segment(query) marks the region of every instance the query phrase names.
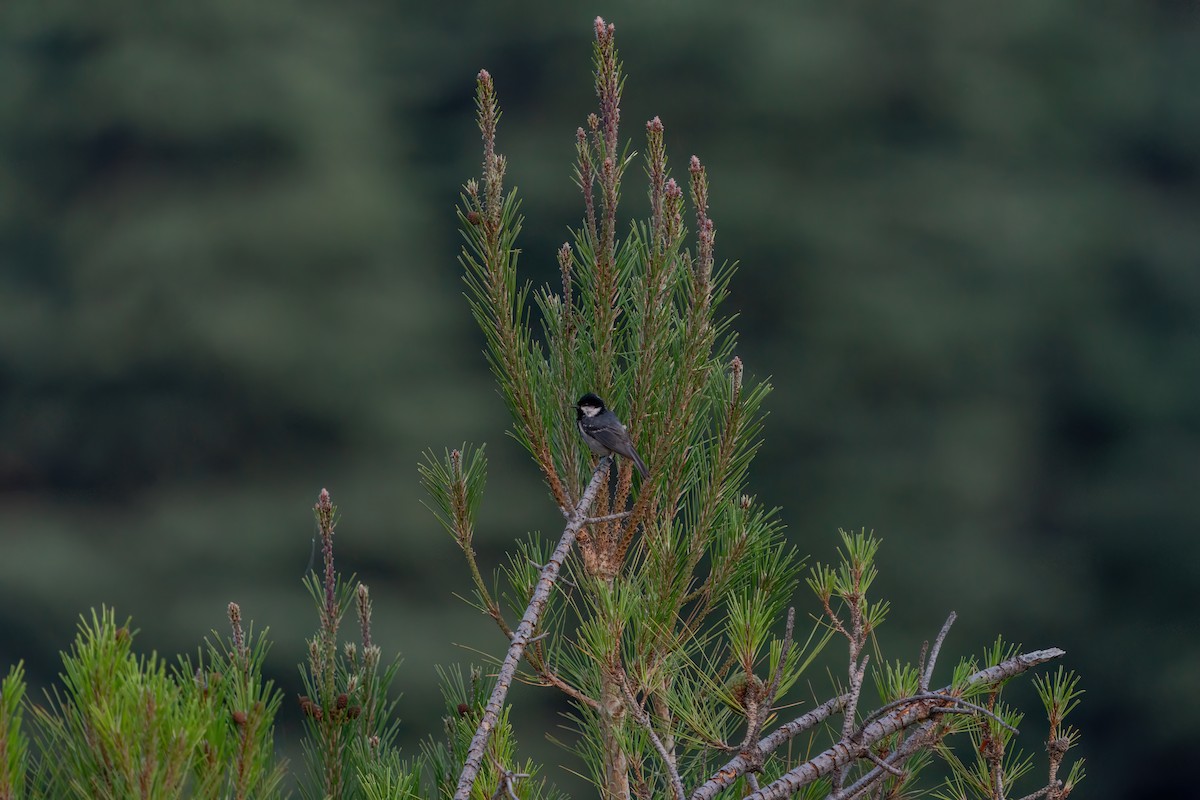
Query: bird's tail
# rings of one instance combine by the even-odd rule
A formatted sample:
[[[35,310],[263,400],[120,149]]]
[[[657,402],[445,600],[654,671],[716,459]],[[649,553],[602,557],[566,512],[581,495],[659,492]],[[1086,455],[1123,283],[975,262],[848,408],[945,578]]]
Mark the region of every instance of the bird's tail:
[[[649,477],[649,471],[646,465],[635,450],[631,448],[631,453],[632,459],[631,459],[644,480]]]

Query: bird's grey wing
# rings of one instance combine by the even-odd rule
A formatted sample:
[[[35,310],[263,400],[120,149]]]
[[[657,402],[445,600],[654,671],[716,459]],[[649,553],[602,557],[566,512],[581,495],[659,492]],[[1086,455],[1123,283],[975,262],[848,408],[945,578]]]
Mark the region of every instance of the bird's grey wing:
[[[610,449],[619,445],[627,439],[626,430],[620,422],[593,422],[585,427],[590,434]]]

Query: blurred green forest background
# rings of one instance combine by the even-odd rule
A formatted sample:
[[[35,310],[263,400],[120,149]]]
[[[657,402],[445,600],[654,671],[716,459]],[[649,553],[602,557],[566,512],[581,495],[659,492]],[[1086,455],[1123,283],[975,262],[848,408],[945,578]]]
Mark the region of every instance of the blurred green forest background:
[[[433,665],[500,652],[505,644],[489,623],[452,595],[470,591],[456,548],[422,505],[415,466],[422,450],[487,441],[492,465],[479,542],[487,565],[528,530],[556,536],[562,520],[507,428],[461,289],[453,203],[481,159],[471,100],[478,68],[493,72],[505,112],[499,139],[526,210],[522,265],[535,283],[555,277],[554,252],[582,213],[571,175],[575,130],[594,105],[589,72],[593,16],[613,20],[627,72],[623,134],[641,148],[644,120],[660,114],[677,173],[696,152],[709,169],[719,257],[741,261],[731,300],[748,368],[773,380],[766,444],[751,474],[761,499],[780,507],[799,550],[829,561],[839,526],[875,528],[884,538],[880,592],[894,603],[881,637],[890,656],[913,658],[952,608],[960,613],[944,657],[980,652],[996,633],[1031,647],[1062,646],[1088,692],[1080,713],[1089,797],[1185,796],[1195,789],[1187,764],[1200,707],[1200,511],[1200,6],[1189,0],[1132,0],[693,3],[435,3],[212,0],[186,3],[9,0],[0,11],[0,668],[25,657],[34,683],[53,680],[80,613],[103,602],[134,618],[142,648],[191,652],[233,601],[274,639],[271,668],[292,697],[314,614],[300,582],[312,555],[312,503],[326,486],[342,510],[338,565],[372,585],[379,643],[402,652],[403,735],[409,744],[440,729]],[[626,212],[645,209],[640,162],[626,180]],[[524,748],[554,765],[570,758],[530,734]],[[300,712],[289,698],[282,739],[295,746]],[[1021,746],[1040,754],[1043,730],[1030,718]],[[523,689],[515,702],[553,698]],[[802,591],[798,611],[817,610]]]

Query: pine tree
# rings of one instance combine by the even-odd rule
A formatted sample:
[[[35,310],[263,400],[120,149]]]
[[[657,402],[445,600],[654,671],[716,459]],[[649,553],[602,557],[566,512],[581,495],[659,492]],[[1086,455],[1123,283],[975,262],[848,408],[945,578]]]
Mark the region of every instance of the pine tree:
[[[510,607],[484,577],[472,543],[487,464],[480,448],[464,448],[426,461],[421,472],[444,522],[466,557],[479,605],[511,643],[486,704],[460,715],[475,735],[465,747],[453,797],[540,796],[542,789],[506,766],[490,737],[498,725],[507,735],[505,696],[515,677],[564,692],[574,706],[578,752],[602,798],[713,797],[728,787],[763,798],[813,792],[846,799],[883,786],[891,797],[903,795],[935,749],[957,764],[957,787],[982,774],[981,795],[1007,797],[1006,777],[1020,771],[1002,745],[1014,730],[1015,717],[997,698],[1003,680],[1062,653],[1058,648],[1021,654],[998,643],[985,665],[965,658],[947,688],[930,691],[933,668],[953,615],[917,666],[876,660],[875,680],[884,703],[874,714],[858,713],[876,629],[886,616],[888,603],[868,599],[879,541],[871,533],[842,534],[842,563],[812,568],[807,579],[823,610],[807,633],[797,630],[794,600],[805,566],[772,508],[763,508],[748,488],[748,469],[762,437],[762,403],[771,386],[746,374],[730,319],[721,312],[734,265],[717,261],[706,170],[695,155],[688,161],[686,189],[670,175],[661,120],[647,122],[644,167],[649,185],[649,217],[622,231],[618,211],[626,171],[636,159],[618,135],[623,78],[612,25],[596,18],[594,64],[598,109],[576,133],[575,177],[583,196],[583,223],[558,253],[561,286],[533,288],[517,276],[517,242],[522,222],[516,192],[505,188],[506,159],[497,151],[498,99],[491,75],[479,72],[476,99],[484,152],[482,178],[465,184],[460,210],[467,295],[503,398],[513,418],[513,435],[530,455],[567,524],[555,549],[532,536],[501,570]],[[628,458],[594,457],[578,435],[572,404],[587,391],[609,400],[650,469],[640,481]],[[828,701],[780,726],[780,703],[821,648],[837,636],[849,643],[848,677]],[[843,718],[829,748],[810,753],[794,740],[836,714]],[[963,731],[976,739],[975,767],[962,766],[943,744],[947,736]],[[1059,783],[1054,766],[1042,795],[1065,798],[1082,773]],[[1061,697],[1062,681],[1043,695]]]

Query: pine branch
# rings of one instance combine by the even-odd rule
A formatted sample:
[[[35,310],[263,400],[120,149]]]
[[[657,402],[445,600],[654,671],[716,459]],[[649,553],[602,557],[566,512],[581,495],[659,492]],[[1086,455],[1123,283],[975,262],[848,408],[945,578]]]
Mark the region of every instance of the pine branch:
[[[901,712],[875,722],[865,728],[855,741],[842,740],[817,756],[796,767],[771,784],[748,796],[746,800],[775,800],[789,797],[805,786],[816,780],[848,766],[863,756],[867,749],[884,738],[918,723],[923,722],[955,705],[958,699],[952,696],[971,686],[993,683],[1017,675],[1037,665],[1065,655],[1065,651],[1058,648],[1050,648],[1020,655],[968,676],[959,686],[948,686],[934,694],[942,696],[939,700],[916,700]],[[719,788],[708,789],[711,780],[691,795],[692,800],[714,797]]]
[[[876,768],[866,773],[854,783],[840,791],[829,794],[825,800],[851,800],[863,794],[881,780],[889,775],[904,775],[894,767],[925,747],[936,738],[937,723],[931,720],[925,722],[888,756],[882,759],[873,758]]]
[[[490,734],[495,725],[524,650],[549,599],[551,590],[580,529],[586,521],[588,511],[600,488],[606,481],[612,461],[610,456],[601,459],[588,486],[567,523],[556,549],[544,567],[525,613],[512,638],[512,643],[497,675],[496,684],[473,738],[458,781],[454,800],[467,800],[479,771]]]
[[[761,764],[767,755],[799,734],[816,726],[834,714],[840,712],[848,699],[848,695],[842,695],[831,699],[809,712],[782,726],[755,745],[753,755],[739,754],[724,765],[704,784],[695,790],[691,796],[691,800],[703,800],[714,797],[743,775],[755,764]]]

